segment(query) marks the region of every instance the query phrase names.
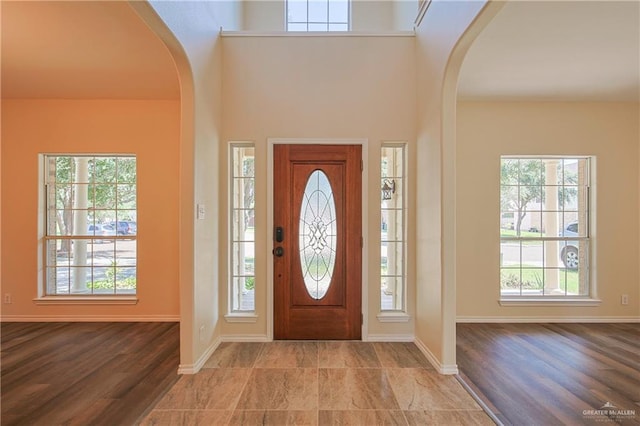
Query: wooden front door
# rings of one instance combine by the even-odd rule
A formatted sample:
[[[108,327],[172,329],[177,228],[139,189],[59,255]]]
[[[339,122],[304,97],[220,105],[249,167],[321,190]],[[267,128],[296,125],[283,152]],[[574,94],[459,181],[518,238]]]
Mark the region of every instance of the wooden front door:
[[[274,333],[275,339],[340,339],[361,340],[362,238],[361,145],[274,145],[274,152]]]

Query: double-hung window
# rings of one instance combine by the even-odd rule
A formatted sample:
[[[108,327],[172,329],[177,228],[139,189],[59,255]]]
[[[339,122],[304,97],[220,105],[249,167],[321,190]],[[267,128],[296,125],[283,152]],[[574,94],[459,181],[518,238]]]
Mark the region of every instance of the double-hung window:
[[[590,218],[590,157],[522,157],[502,156],[501,161],[500,210],[500,286],[501,299],[506,299],[587,297],[591,295],[589,280]]]
[[[287,31],[297,31],[308,32],[319,31],[323,32],[338,31],[348,31],[350,28],[350,5],[349,0],[287,0],[286,4],[287,22]]]
[[[137,245],[137,232],[136,157],[129,155],[43,155],[45,209],[43,246],[44,268],[44,287],[41,294],[45,296],[112,296],[136,294]]]

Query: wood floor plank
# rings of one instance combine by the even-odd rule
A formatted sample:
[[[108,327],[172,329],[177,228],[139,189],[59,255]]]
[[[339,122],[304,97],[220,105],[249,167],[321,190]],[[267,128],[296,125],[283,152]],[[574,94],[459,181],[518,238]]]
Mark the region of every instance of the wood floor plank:
[[[179,323],[1,323],[1,334],[0,374],[2,379],[0,421],[2,425],[106,424],[134,425],[163,393],[178,379],[177,370],[179,363]]]
[[[496,417],[508,425],[532,425],[583,424],[595,421],[640,425],[640,324],[457,324],[457,356],[462,378],[467,382],[495,413]],[[608,402],[623,410],[635,410],[637,415],[614,419],[585,419],[585,410],[597,410]]]

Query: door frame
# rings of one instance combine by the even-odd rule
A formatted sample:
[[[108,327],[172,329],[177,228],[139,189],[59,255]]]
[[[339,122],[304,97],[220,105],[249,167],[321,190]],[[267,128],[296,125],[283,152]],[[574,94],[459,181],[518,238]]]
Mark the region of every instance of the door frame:
[[[273,185],[274,181],[274,145],[285,144],[308,145],[362,145],[362,160],[363,164],[362,177],[362,234],[363,238],[361,294],[361,307],[363,318],[361,329],[362,341],[367,341],[368,319],[368,294],[364,285],[368,280],[368,236],[366,231],[368,226],[368,139],[344,139],[294,138],[267,138],[267,234],[265,251],[267,257],[267,340],[272,341],[274,337],[274,281],[273,277],[274,271],[272,250],[273,246],[273,239],[274,217],[273,213],[274,201]]]

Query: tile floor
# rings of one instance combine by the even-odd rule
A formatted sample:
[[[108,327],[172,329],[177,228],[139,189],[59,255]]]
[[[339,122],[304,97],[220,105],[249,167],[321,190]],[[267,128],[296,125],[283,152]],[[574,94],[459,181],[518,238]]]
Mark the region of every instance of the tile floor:
[[[494,425],[490,419],[453,376],[443,376],[436,372],[413,343],[325,342],[287,342],[279,341],[267,343],[222,343],[212,355],[200,372],[194,375],[184,375],[142,421],[142,425],[415,425]]]

